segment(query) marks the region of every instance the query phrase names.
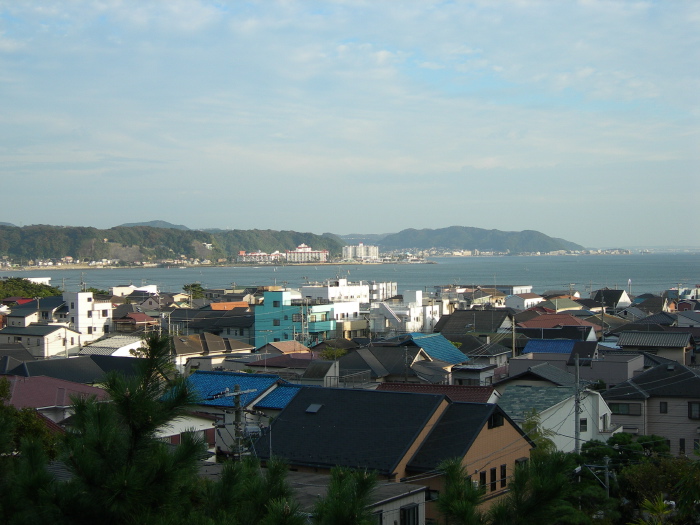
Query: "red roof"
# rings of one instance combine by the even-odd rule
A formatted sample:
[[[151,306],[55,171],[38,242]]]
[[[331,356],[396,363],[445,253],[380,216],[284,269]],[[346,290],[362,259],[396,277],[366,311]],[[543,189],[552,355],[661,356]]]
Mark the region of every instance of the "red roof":
[[[103,389],[69,381],[42,376],[25,377],[17,376],[6,376],[10,383],[10,404],[19,409],[27,407],[34,408],[41,408],[58,406],[62,407],[72,405],[71,396],[95,396],[101,400],[107,399],[108,395]]]
[[[380,383],[376,390],[386,391],[435,394],[442,394],[448,396],[452,401],[459,402],[470,402],[487,403],[494,389],[494,386],[476,386],[454,385],[425,384],[413,383]]]

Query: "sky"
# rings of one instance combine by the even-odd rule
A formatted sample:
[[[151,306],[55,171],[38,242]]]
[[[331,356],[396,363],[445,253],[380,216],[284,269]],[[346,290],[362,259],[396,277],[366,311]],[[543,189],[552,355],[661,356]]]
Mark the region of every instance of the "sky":
[[[317,233],[383,233],[458,225],[507,231],[535,230],[590,247],[637,246],[700,246],[697,211],[700,200],[700,2],[587,0],[359,1],[50,0],[0,0],[0,223],[107,227],[159,219],[193,228],[296,230]]]

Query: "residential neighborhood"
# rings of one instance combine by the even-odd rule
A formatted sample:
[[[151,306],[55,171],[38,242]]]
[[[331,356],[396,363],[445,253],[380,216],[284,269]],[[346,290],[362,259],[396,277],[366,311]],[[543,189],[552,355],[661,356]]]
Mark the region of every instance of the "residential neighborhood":
[[[178,419],[154,429],[156,438],[175,447],[197,435],[213,458],[241,461],[255,456],[263,467],[281,457],[295,475],[329,479],[336,467],[374,472],[380,482],[405,486],[383,503],[367,503],[380,523],[396,511],[400,523],[438,523],[442,518],[439,495],[447,491],[446,462],[457,460],[480,493],[479,507],[485,510],[505,498],[519,465],[526,465],[543,446],[562,453],[581,454],[592,444],[657,436],[670,457],[697,460],[700,447],[700,368],[696,364],[699,300],[684,297],[659,302],[660,309],[630,320],[626,317],[639,301],[622,290],[597,290],[587,299],[565,290],[538,296],[526,285],[436,287],[434,294],[416,290],[397,293],[397,282],[356,282],[340,278],[295,289],[277,285],[205,289],[196,297],[191,293],[163,293],[153,286],[116,285],[106,291],[69,292],[42,298],[3,297],[0,336],[0,374],[9,381],[9,403],[19,409],[32,408],[52,432],[71,433],[75,419],[73,402],[90,397],[111,403],[106,387],[118,373],[132,378],[148,356],[148,338],[166,338],[171,372],[182,377],[197,399]],[[202,464],[201,474],[218,480],[222,472]]]

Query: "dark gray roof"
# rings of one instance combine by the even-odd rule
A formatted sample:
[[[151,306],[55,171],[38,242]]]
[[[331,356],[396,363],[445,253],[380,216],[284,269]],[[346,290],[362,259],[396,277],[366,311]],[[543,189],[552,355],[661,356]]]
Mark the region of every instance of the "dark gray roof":
[[[627,346],[632,347],[667,348],[684,348],[691,344],[692,337],[689,333],[675,332],[648,332],[626,331],[620,334],[617,345],[623,348]]]
[[[406,454],[441,403],[446,401],[443,395],[340,389],[314,388],[305,387],[298,392],[272,424],[272,449],[274,454],[287,460],[290,464],[324,468],[330,468],[337,465],[378,471],[379,475],[389,475],[395,471],[397,464]],[[270,458],[270,436],[263,436],[254,444],[257,457]]]
[[[507,420],[506,414],[496,405],[483,403],[462,403],[456,402],[449,406],[418,451],[408,464],[408,469],[412,471],[423,472],[436,469],[442,461],[465,455],[490,417],[495,412],[502,413]]]
[[[553,383],[558,386],[570,386],[575,384],[575,376],[572,374],[547,363],[543,363],[531,367],[517,375],[508,377],[498,383],[504,383],[516,379],[525,379],[528,377],[532,377]]]
[[[669,363],[656,366],[645,372],[608,390],[602,394],[606,401],[614,400],[619,401],[628,399],[641,400],[653,397],[672,397],[694,399],[700,399],[700,371],[677,363]]]
[[[7,335],[28,336],[43,337],[64,329],[70,332],[79,333],[79,332],[61,325],[40,325],[34,323],[26,327],[8,326],[0,330],[0,335]]]
[[[10,371],[7,375],[16,375],[25,377],[40,376],[46,376],[86,384],[92,384],[101,382],[109,371],[120,371],[129,375],[134,374],[138,359],[129,357],[122,357],[91,355],[72,358],[55,359],[25,362]]]
[[[665,326],[670,326],[676,324],[677,320],[677,316],[666,312],[658,312],[636,321],[639,324],[653,324]]]
[[[321,379],[325,378],[328,372],[334,364],[334,361],[318,360],[312,360],[308,365],[305,370],[302,376],[303,379]]]
[[[597,290],[593,298],[593,300],[599,303],[604,303],[606,307],[616,306],[622,297],[624,290],[601,289],[603,290]]]
[[[471,333],[475,335],[479,333],[494,333],[498,331],[501,326],[509,318],[509,312],[505,310],[455,310],[452,314],[442,316],[436,324],[433,331],[441,334],[449,339],[453,335],[465,335]]]

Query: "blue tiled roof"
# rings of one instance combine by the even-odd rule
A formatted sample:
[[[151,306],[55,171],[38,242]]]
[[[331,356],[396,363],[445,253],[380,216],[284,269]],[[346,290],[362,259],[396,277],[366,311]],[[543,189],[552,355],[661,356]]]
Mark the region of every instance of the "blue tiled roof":
[[[284,409],[287,405],[299,391],[302,387],[301,385],[285,384],[280,384],[275,389],[254,405],[254,408]]]
[[[431,358],[453,364],[464,363],[470,359],[458,349],[447,339],[442,334],[437,334],[409,333],[410,336],[416,345],[421,346]]]
[[[574,347],[576,341],[572,340],[556,339],[552,340],[538,339],[533,339],[528,342],[523,350],[523,354],[528,353],[547,353],[570,354]]]
[[[241,406],[247,406],[273,385],[280,380],[279,376],[270,374],[255,374],[209,371],[197,371],[188,377],[188,381],[198,393],[201,399],[200,404],[216,406],[234,406],[234,396],[222,397],[215,399],[206,399],[216,394],[223,392],[228,388],[230,392],[233,392],[235,385],[239,385],[242,391],[253,390],[252,392],[241,395]]]

